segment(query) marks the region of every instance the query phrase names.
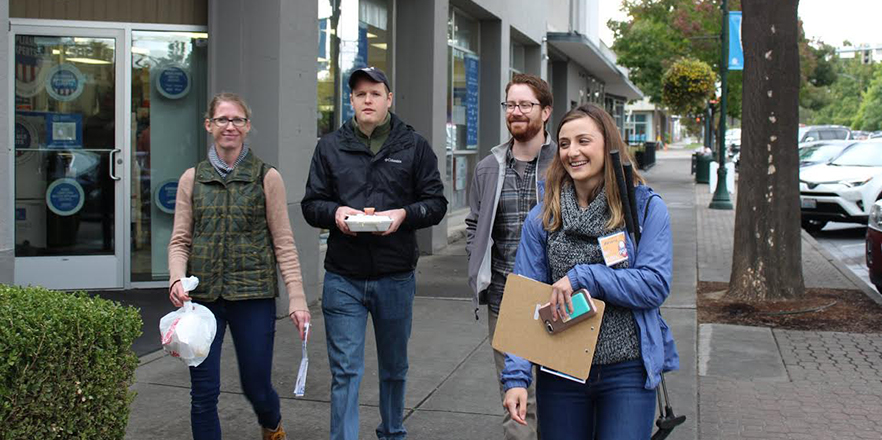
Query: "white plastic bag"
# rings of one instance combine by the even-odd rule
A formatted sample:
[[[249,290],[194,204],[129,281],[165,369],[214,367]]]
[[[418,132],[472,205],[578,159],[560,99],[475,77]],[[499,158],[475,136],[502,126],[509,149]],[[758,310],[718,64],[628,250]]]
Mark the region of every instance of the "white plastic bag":
[[[187,301],[179,309],[164,316],[160,321],[160,331],[163,348],[172,356],[180,359],[189,366],[196,367],[202,363],[207,357],[216,333],[216,321],[212,312],[204,306]],[[193,276],[180,280],[185,291],[192,291],[198,284],[198,278]]]
[[[302,357],[296,381],[294,393],[296,397],[303,397],[305,390],[305,386],[308,368],[308,357],[307,346],[310,327],[310,323],[306,323],[304,331],[304,339],[302,342]]]

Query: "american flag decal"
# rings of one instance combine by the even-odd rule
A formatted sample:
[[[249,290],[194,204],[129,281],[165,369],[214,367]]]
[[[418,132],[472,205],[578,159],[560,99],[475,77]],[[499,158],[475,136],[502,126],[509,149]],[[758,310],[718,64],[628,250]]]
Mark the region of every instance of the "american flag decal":
[[[40,74],[41,57],[40,48],[36,43],[34,36],[22,35],[17,35],[15,47],[15,67],[16,95],[23,97],[32,97],[42,89]]]

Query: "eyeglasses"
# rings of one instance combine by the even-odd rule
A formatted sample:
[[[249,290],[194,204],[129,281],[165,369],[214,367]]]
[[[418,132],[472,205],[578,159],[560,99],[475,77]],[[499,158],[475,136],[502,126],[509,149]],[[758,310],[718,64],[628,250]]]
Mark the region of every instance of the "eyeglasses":
[[[232,123],[234,127],[240,128],[245,126],[248,121],[248,118],[234,118],[230,119],[225,117],[221,117],[219,118],[211,118],[210,121],[214,123],[218,128],[222,128],[226,127],[230,123]]]
[[[513,112],[515,108],[519,108],[523,114],[527,114],[531,112],[534,106],[541,105],[540,103],[536,102],[522,102],[518,103],[512,102],[502,102],[501,105],[504,110],[508,113]]]

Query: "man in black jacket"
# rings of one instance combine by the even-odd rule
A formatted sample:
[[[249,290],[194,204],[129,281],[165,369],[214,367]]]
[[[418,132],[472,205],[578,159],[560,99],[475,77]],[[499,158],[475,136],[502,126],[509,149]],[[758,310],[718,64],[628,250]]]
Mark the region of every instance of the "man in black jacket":
[[[329,229],[322,303],[330,366],[332,374],[330,440],[356,440],[358,436],[358,391],[364,368],[364,346],[367,315],[371,315],[375,331],[379,369],[381,422],[376,431],[379,439],[399,439],[407,437],[403,422],[406,373],[408,369],[407,345],[411,330],[412,308],[415,286],[414,272],[419,254],[415,230],[438,224],[445,215],[447,204],[435,154],[427,141],[390,111],[393,97],[384,72],[369,66],[353,72],[349,80],[351,105],[356,115],[337,130],[322,137],[314,152],[302,207],[305,219],[311,226]],[[365,208],[376,209],[375,215],[391,217],[392,223],[385,232],[355,233],[346,224],[347,217],[364,213]]]

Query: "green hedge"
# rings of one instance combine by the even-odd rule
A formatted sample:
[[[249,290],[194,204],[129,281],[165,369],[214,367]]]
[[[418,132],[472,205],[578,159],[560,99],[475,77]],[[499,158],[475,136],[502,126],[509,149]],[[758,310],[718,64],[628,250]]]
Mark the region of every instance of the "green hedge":
[[[58,292],[36,287],[25,288],[0,285],[0,428],[0,439],[123,439],[128,420],[129,406],[135,395],[130,389],[139,360],[131,349],[132,341],[141,334],[141,319],[137,309],[99,298],[93,298],[84,293]]]

